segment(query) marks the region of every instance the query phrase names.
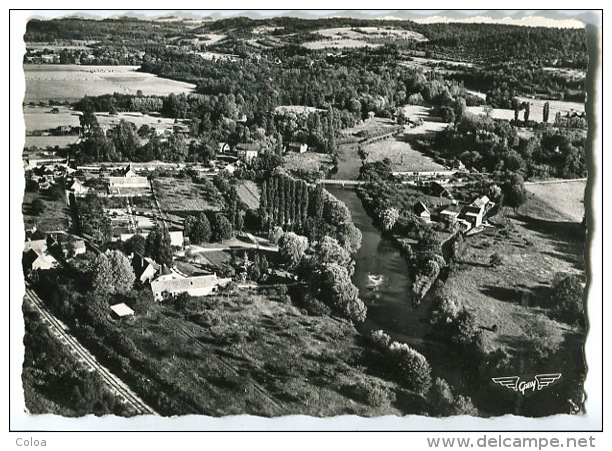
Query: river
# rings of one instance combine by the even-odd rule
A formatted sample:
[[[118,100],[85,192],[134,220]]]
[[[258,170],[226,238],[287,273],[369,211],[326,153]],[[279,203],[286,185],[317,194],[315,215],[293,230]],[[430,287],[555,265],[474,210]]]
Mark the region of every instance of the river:
[[[356,262],[353,282],[359,290],[360,297],[368,308],[367,319],[356,327],[361,333],[366,334],[373,330],[381,329],[395,340],[406,343],[424,355],[431,365],[435,373],[454,385],[458,384],[463,385],[460,364],[455,353],[446,346],[429,338],[431,327],[427,319],[431,303],[431,297],[426,296],[418,308],[414,309],[407,295],[411,283],[407,265],[395,244],[381,236],[380,230],[375,227],[363,207],[354,189],[344,189],[337,187],[326,187],[329,192],[345,203],[351,212],[354,223],[362,232],[362,246],[354,257]],[[376,287],[369,276],[382,276],[382,281]]]

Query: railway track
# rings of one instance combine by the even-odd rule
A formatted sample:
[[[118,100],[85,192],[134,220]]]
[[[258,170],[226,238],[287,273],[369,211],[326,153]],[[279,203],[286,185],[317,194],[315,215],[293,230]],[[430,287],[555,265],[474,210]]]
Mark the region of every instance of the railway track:
[[[79,343],[77,339],[68,332],[67,326],[53,315],[46,307],[42,301],[30,288],[26,287],[26,293],[25,297],[39,313],[41,317],[56,334],[62,342],[66,344],[76,357],[98,374],[101,378],[110,388],[114,392],[123,399],[126,404],[139,414],[159,415],[154,409],[149,406],[139,397],[120,379],[97,361],[95,357],[84,347]]]

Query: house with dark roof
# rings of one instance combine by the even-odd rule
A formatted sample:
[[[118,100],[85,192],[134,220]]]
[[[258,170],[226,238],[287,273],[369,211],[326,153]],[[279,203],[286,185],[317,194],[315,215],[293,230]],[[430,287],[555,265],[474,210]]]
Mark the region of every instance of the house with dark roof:
[[[419,201],[413,206],[413,211],[418,217],[427,222],[431,222],[431,214],[427,207],[423,202]]]
[[[132,259],[132,266],[137,280],[142,284],[148,283],[155,278],[156,275],[160,273],[161,267],[154,261],[150,258],[142,256],[141,254],[135,253]]]

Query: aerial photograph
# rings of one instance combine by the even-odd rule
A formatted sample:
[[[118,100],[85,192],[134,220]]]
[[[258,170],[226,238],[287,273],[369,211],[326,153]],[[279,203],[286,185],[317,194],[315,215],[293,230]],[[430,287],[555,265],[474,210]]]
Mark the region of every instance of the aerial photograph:
[[[369,419],[384,416],[497,418],[506,415],[531,418],[586,415],[586,362],[589,223],[587,90],[589,55],[585,22],[515,14],[512,20],[448,20],[410,15],[410,11],[261,12],[183,11],[138,12],[98,15],[96,10],[48,16],[34,10],[23,30],[23,54],[25,143],[22,152],[25,191],[19,190],[24,231],[22,267],[26,295],[11,306],[23,313],[23,365],[19,370],[27,415],[53,414],[60,417],[225,416],[248,415],[265,419],[293,415],[323,418],[350,415]]]

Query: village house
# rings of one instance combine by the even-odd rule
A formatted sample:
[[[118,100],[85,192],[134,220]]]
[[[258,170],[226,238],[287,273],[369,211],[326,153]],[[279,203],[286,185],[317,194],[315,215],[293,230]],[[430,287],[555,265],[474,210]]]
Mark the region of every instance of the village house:
[[[126,190],[140,189],[149,187],[149,182],[147,177],[138,176],[133,169],[131,165],[128,165],[120,172],[121,176],[110,176],[107,178],[109,191],[110,194],[120,194]]]
[[[443,207],[437,214],[439,221],[449,226],[453,227],[461,212],[461,207],[457,205],[448,205]]]
[[[169,231],[170,241],[171,246],[176,247],[182,248],[184,245],[184,238],[183,231],[179,230],[177,231]]]
[[[136,279],[142,284],[150,283],[155,277],[155,276],[161,272],[161,266],[156,263],[155,261],[150,258],[142,256],[141,254],[135,253],[132,258],[132,267],[133,267]]]
[[[237,155],[241,160],[247,163],[251,162],[254,159],[258,156],[260,148],[259,144],[255,143],[243,143],[236,145],[236,149]]]
[[[287,150],[296,152],[300,153],[304,153],[308,151],[308,146],[306,143],[292,142],[287,146]]]
[[[37,251],[37,250],[33,248],[23,253],[23,257],[22,261],[24,273],[30,276],[32,272],[42,270],[47,270],[53,268],[57,266],[57,261],[51,255]]]
[[[172,279],[160,278],[156,279],[151,282],[151,289],[156,301],[162,301],[167,298],[176,296],[182,293],[186,293],[193,297],[202,296],[206,296],[216,292],[219,286],[226,286],[231,280],[231,278],[217,278],[216,274],[184,278],[170,278]]]
[[[413,207],[413,211],[418,217],[426,222],[430,222],[431,220],[431,213],[423,202],[419,201]]]
[[[486,195],[475,200],[469,205],[464,207],[461,213],[460,218],[465,220],[470,223],[472,228],[480,227],[488,210],[494,206],[494,202],[493,204]]]
[[[68,185],[68,190],[74,193],[75,197],[84,197],[90,192],[90,188],[86,187],[80,180],[75,178],[69,186]]]

